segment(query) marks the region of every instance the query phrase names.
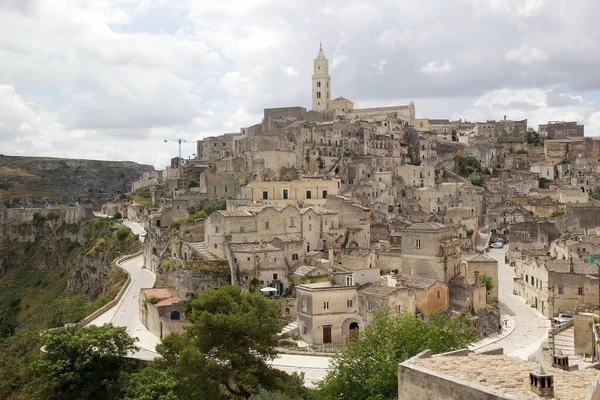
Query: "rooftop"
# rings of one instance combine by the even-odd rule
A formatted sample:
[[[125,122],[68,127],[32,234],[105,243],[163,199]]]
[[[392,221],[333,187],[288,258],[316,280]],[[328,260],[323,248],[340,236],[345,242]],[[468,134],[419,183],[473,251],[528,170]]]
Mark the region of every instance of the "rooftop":
[[[530,390],[529,372],[538,368],[538,364],[513,357],[485,355],[468,356],[468,362],[465,357],[453,356],[441,356],[428,358],[414,359],[414,363],[409,363],[434,372],[492,389],[506,395],[511,395],[525,400],[532,399],[539,400],[539,396]],[[554,375],[554,400],[569,400],[584,399],[589,387],[599,372],[593,369],[575,371],[566,371],[548,367],[546,372]]]
[[[359,290],[360,293],[377,295],[386,296],[396,291],[398,287],[392,286],[386,286],[379,284],[375,283],[371,283],[362,286]]]
[[[475,262],[497,262],[497,261],[481,253],[462,253],[461,255],[461,259],[468,262],[470,261]]]
[[[398,279],[398,281],[403,280],[407,287],[426,289],[434,285],[437,281],[436,279],[414,276],[405,275]]]

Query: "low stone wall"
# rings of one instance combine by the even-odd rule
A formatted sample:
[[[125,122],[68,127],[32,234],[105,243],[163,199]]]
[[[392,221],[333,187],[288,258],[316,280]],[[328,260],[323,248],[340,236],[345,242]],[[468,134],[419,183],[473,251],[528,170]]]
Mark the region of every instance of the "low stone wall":
[[[125,283],[114,299],[113,299],[103,306],[94,312],[84,318],[76,324],[78,328],[83,327],[114,306],[118,303],[131,283],[131,277],[128,271],[124,269],[123,270],[127,275],[127,279]],[[130,255],[126,255],[114,261],[116,266],[121,267],[121,263],[125,262],[142,254],[142,250],[138,252]]]

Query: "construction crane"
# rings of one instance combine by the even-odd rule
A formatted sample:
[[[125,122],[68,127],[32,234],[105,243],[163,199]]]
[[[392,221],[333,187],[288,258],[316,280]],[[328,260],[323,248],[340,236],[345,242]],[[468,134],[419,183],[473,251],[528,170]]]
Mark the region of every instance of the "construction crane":
[[[176,138],[178,139],[164,139],[164,141],[165,143],[170,142],[177,142],[179,146],[179,159],[183,158],[182,157],[181,144],[184,143],[192,143],[181,138]]]

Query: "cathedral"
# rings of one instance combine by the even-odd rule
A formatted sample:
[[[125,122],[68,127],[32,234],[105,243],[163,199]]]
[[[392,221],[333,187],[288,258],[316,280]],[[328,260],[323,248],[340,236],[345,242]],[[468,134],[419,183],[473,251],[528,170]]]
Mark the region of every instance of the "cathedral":
[[[332,115],[333,119],[367,119],[380,117],[391,114],[396,114],[403,122],[413,126],[415,122],[415,107],[412,101],[407,105],[390,106],[369,108],[355,109],[352,101],[343,97],[338,97],[332,100],[331,97],[331,77],[329,73],[329,63],[320,44],[317,56],[313,61],[312,88],[312,110],[327,113]]]

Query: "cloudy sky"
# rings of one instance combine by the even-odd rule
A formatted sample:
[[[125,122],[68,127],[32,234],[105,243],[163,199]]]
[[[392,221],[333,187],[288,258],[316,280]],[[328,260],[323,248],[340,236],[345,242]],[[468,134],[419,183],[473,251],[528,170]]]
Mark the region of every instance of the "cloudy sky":
[[[479,119],[529,119],[530,127],[551,120],[576,120],[585,124],[586,135],[600,135],[600,28],[595,17],[600,14],[599,0],[397,0],[391,1],[315,0],[0,0],[0,154],[31,155],[137,161],[163,167],[177,152],[177,143],[163,143],[164,139],[183,138],[191,143],[182,145],[185,158],[195,152],[195,139],[231,131],[260,122],[263,108],[298,105],[310,107],[312,59],[316,56],[320,40],[330,63],[333,98],[342,95],[354,101],[356,106],[395,105],[415,101],[417,117]]]

